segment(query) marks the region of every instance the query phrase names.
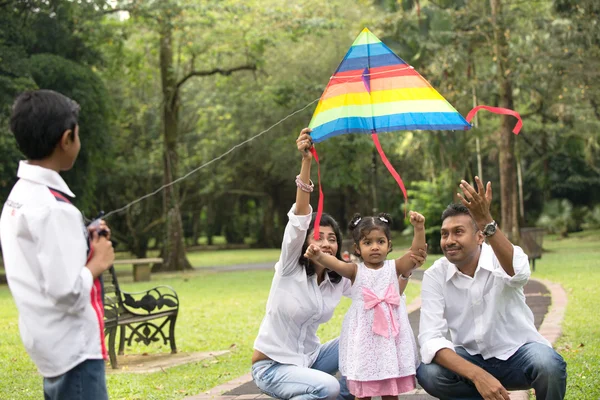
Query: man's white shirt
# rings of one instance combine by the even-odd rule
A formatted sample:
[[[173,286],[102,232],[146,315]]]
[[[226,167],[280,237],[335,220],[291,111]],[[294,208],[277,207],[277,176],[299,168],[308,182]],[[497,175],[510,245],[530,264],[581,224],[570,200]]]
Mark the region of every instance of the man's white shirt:
[[[471,355],[480,354],[484,359],[495,358],[506,360],[511,356],[524,344],[530,342],[538,342],[550,346],[550,343],[535,329],[533,313],[526,304],[523,289],[530,276],[530,271],[528,257],[519,246],[514,246],[513,265],[515,275],[511,277],[504,271],[491,247],[483,242],[476,272],[473,277],[463,274],[444,257],[438,260],[425,272],[422,284],[422,302],[418,340],[421,348],[421,358],[425,364],[431,363],[437,352],[444,348],[462,347]]]

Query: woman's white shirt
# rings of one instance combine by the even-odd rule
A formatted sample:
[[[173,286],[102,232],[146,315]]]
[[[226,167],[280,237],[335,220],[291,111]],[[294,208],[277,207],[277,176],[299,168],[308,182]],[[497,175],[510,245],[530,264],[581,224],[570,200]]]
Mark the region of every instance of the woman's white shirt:
[[[285,230],[280,258],[275,265],[275,272],[266,308],[266,313],[260,327],[258,335],[254,343],[254,348],[278,363],[310,367],[318,356],[321,345],[316,333],[319,325],[326,322],[332,317],[334,310],[343,295],[350,296],[351,281],[345,278],[337,284],[331,282],[327,273],[319,286],[316,274],[307,277],[305,269],[299,262],[303,245],[306,239],[312,213],[312,207],[308,215],[295,215],[295,203],[288,213],[289,220]]]

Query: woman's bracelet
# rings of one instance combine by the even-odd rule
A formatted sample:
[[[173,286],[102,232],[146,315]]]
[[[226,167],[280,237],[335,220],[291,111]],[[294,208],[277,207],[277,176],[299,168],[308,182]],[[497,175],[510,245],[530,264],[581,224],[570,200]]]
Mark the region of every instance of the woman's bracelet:
[[[302,191],[310,193],[313,192],[314,188],[314,183],[309,178],[310,184],[307,184],[302,181],[300,177],[300,175],[297,175],[295,182],[296,182],[297,187],[301,189]]]
[[[400,275],[400,279],[403,280],[408,281],[410,277],[411,275],[412,277],[412,272],[411,272],[408,277],[406,277],[402,274]]]

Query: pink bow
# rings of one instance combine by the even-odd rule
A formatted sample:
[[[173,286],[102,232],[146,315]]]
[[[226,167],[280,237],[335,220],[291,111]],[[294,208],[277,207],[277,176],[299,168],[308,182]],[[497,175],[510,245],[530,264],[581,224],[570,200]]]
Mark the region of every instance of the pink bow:
[[[389,313],[391,324],[392,337],[395,337],[399,332],[396,320],[392,312],[391,305],[398,306],[400,303],[400,298],[392,282],[389,286],[386,291],[383,299],[378,297],[369,289],[364,287],[362,288],[363,298],[365,305],[365,309],[369,309],[374,308],[374,318],[372,328],[374,333],[385,337],[389,337],[388,332],[388,328],[385,316],[385,307],[380,303],[384,302],[388,304]]]

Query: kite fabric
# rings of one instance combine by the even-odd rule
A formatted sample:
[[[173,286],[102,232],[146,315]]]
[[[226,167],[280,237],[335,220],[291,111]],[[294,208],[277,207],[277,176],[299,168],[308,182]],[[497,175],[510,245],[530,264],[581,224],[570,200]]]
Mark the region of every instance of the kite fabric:
[[[330,80],[317,106],[309,126],[312,130],[311,137],[317,143],[334,136],[349,133],[375,133],[405,130],[467,130],[472,127],[455,108],[447,101],[412,67],[395,54],[371,32],[366,27],[356,39]]]
[[[470,120],[481,107],[492,112],[512,115],[518,118],[519,122],[513,131],[517,134],[522,124],[519,114],[514,111],[496,107],[478,106],[471,111],[466,119],[413,68],[395,54],[371,32],[366,27],[357,37],[330,80],[320,99],[309,125],[313,142],[318,143],[335,136],[352,133],[369,133],[382,160],[400,188],[407,204],[407,193],[402,180],[385,155],[378,139],[377,133],[405,130],[467,130],[471,128]],[[314,239],[319,240],[320,221],[323,209],[323,197],[319,169],[319,184],[320,196],[314,227]],[[311,151],[319,167],[319,161],[314,145]]]

